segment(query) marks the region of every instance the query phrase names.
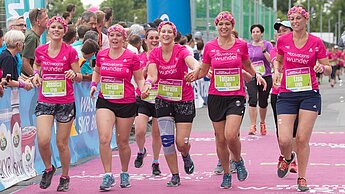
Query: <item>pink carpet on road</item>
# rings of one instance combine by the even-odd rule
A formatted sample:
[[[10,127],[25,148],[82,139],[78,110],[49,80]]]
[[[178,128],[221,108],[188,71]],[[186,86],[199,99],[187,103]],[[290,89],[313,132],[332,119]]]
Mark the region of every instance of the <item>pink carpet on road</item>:
[[[148,155],[144,160],[145,164],[142,168],[138,169],[134,167],[134,162],[137,150],[136,144],[131,144],[132,156],[130,163],[129,172],[131,179],[131,188],[121,189],[119,185],[120,162],[119,161],[118,151],[113,151],[113,171],[116,182],[116,186],[112,188],[110,192],[118,192],[131,194],[148,193],[153,194],[168,193],[172,192],[182,194],[197,194],[233,192],[238,193],[296,193],[296,186],[297,174],[289,174],[285,179],[278,178],[276,166],[279,153],[275,134],[270,133],[266,136],[254,136],[242,135],[242,155],[245,160],[246,166],[249,172],[249,176],[247,180],[241,183],[237,179],[236,174],[232,174],[232,187],[230,190],[224,189],[220,189],[220,184],[222,179],[222,175],[216,175],[212,172],[216,166],[218,160],[216,154],[213,132],[193,132],[191,140],[192,146],[191,153],[195,166],[195,172],[191,175],[186,175],[183,169],[183,164],[182,159],[179,155],[179,166],[182,186],[171,188],[165,186],[170,179],[170,174],[163,155],[159,159],[162,172],[162,176],[155,177],[151,175],[152,149],[150,145],[152,139],[147,137],[146,147],[148,151]],[[312,193],[336,193],[345,192],[345,167],[344,156],[345,146],[344,142],[345,136],[345,132],[314,132],[311,141],[311,153],[306,177]],[[103,169],[100,159],[97,158],[79,166],[75,167],[70,170],[70,174],[71,180],[69,193],[95,193],[99,192],[99,186],[102,180]],[[18,193],[55,193],[60,175],[55,175],[51,186],[45,190],[41,190],[38,185],[31,185],[17,192]]]

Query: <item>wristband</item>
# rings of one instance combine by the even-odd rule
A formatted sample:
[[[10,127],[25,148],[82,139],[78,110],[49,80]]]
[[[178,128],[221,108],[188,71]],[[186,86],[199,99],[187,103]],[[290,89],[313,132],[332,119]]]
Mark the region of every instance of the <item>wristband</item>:
[[[92,81],[90,87],[90,88],[94,86],[97,87],[98,84],[96,82]]]
[[[145,81],[145,84],[149,84],[152,85],[153,84],[152,80],[148,79]]]
[[[25,86],[25,82],[24,82],[20,80],[19,81],[19,86],[17,87],[22,88],[26,87]]]
[[[38,70],[34,70],[34,75],[39,74],[40,74],[40,71]]]

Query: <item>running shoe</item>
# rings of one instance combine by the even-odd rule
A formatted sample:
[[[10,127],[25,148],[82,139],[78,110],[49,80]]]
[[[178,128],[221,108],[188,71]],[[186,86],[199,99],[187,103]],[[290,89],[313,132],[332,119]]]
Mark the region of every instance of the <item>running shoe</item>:
[[[52,165],[52,169],[49,171],[43,171],[42,180],[41,178],[40,187],[42,189],[46,189],[51,185],[51,181],[53,176],[56,171],[56,167],[55,169],[54,165]]]
[[[109,191],[111,188],[112,187],[115,185],[115,180],[113,175],[106,174],[103,176],[103,180],[100,186],[100,190],[105,191]]]
[[[284,156],[280,155],[278,161],[277,167],[278,169],[281,163],[282,163],[284,158],[282,157]]]
[[[168,187],[176,187],[180,185],[181,183],[180,184],[180,179],[179,175],[172,175],[171,179],[167,184]]]
[[[248,175],[248,172],[245,167],[243,158],[241,156],[241,160],[237,162],[234,161],[237,171],[237,177],[239,181],[243,181],[247,179]]]
[[[256,125],[252,125],[250,128],[249,133],[247,134],[251,135],[255,135],[256,133]]]
[[[223,174],[224,170],[219,160],[218,161],[216,168],[215,167],[214,172],[216,175],[220,175]]]
[[[138,153],[136,158],[134,162],[134,164],[136,168],[141,168],[143,165],[143,159],[146,157],[147,153],[146,148],[144,148],[144,153]]]
[[[233,173],[237,173],[237,171],[235,163],[233,160],[230,160],[230,172]]]
[[[298,170],[297,165],[296,161],[293,161],[290,166],[290,172],[293,173],[297,173],[297,168]]]
[[[182,154],[182,156],[184,163],[184,169],[187,175],[188,174],[192,174],[194,171],[194,164],[191,158],[189,152],[188,155],[184,157]]]
[[[300,176],[297,180],[297,186],[298,186],[297,190],[301,192],[304,192],[309,190],[309,187],[307,186],[307,182],[305,178],[301,177]]]
[[[57,191],[59,192],[63,191],[64,192],[68,191],[69,189],[70,178],[69,177],[65,178],[66,177],[60,177],[60,181],[58,187],[57,186]]]
[[[265,136],[267,133],[267,129],[265,123],[266,122],[260,122],[260,129],[261,135]]]
[[[231,188],[231,181],[232,177],[231,174],[225,174],[224,173],[223,178],[220,188],[224,189],[228,189]]]
[[[127,173],[120,173],[120,187],[123,188],[129,188],[131,186],[130,183],[129,178],[130,180],[129,174]]]
[[[285,158],[283,159],[282,163],[278,166],[278,170],[277,171],[278,177],[283,178],[287,176],[290,170],[290,164],[295,160],[296,156],[295,152],[292,152],[291,155],[291,161],[289,162],[287,162]]]
[[[152,166],[152,174],[156,176],[159,176],[161,173],[159,166],[159,163],[153,163]]]

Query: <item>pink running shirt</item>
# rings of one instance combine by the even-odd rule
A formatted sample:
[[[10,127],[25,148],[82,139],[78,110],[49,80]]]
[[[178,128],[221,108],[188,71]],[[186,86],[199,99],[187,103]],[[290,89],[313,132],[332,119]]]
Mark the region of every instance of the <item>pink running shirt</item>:
[[[37,65],[41,66],[41,74],[42,78],[51,75],[57,75],[63,78],[65,77],[65,71],[72,69],[71,64],[79,60],[78,55],[76,50],[69,45],[62,43],[61,49],[57,56],[53,58],[48,55],[48,50],[49,44],[44,44],[37,47],[35,53],[35,61]],[[72,80],[65,78],[66,82],[66,96],[62,96],[48,97],[42,94],[42,86],[39,88],[38,101],[47,103],[56,104],[65,104],[74,102],[74,93]]]
[[[204,50],[203,59],[203,63],[210,64],[213,70],[212,74],[212,78],[210,80],[210,85],[208,93],[210,94],[222,96],[233,96],[237,95],[242,96],[246,96],[245,90],[243,84],[242,70],[243,68],[243,61],[249,59],[247,43],[239,39],[235,39],[235,43],[231,48],[226,50],[221,48],[218,44],[218,37],[206,43]],[[219,73],[215,72],[219,70],[226,70],[237,71],[232,75],[238,74],[240,80],[236,80],[235,84],[239,86],[230,90],[226,89],[228,91],[221,91],[221,89],[217,89],[215,83],[215,73],[217,74]]]
[[[271,49],[270,53],[271,63],[273,67],[274,62],[276,59],[277,51],[277,47],[275,47]],[[279,88],[276,89],[273,85],[272,88],[271,94],[277,95],[279,92]]]
[[[299,49],[295,47],[293,40],[293,34],[292,32],[282,36],[278,39],[277,44],[278,54],[284,55],[283,69],[284,69],[281,83],[280,92],[292,92],[292,90],[287,89],[286,80],[286,76],[293,75],[295,73],[299,74],[310,75],[310,83],[307,85],[312,88],[310,90],[318,90],[318,84],[316,76],[316,72],[313,69],[316,63],[317,59],[327,58],[326,48],[321,39],[311,34],[308,34],[308,39],[306,43],[303,47]],[[287,75],[287,72],[291,74]]]
[[[145,52],[142,53],[138,55],[140,62],[140,66],[143,71],[147,65],[148,59],[147,53]],[[141,96],[141,92],[139,88],[137,86],[136,91],[136,95],[140,97]],[[147,76],[148,75],[144,75],[145,80]]]
[[[124,97],[119,99],[108,99],[109,102],[122,104],[129,103],[133,103],[136,101],[135,96],[135,91],[134,87],[131,82],[132,76],[134,71],[140,70],[140,64],[138,56],[134,53],[126,49],[121,56],[115,59],[109,57],[109,48],[102,50],[97,54],[96,61],[96,66],[100,68],[100,76],[111,77],[123,81],[124,87]],[[104,98],[104,97],[101,91],[99,93],[99,97]]]
[[[194,90],[191,84],[187,85],[185,80],[184,79],[184,73],[188,71],[188,67],[184,60],[185,60],[186,57],[190,55],[190,54],[187,48],[181,45],[177,44],[174,45],[174,46],[172,55],[169,61],[167,62],[163,59],[162,52],[162,47],[154,48],[151,52],[149,58],[149,63],[155,63],[157,68],[158,74],[158,79],[156,83],[158,83],[162,78],[162,80],[167,79],[182,80],[182,97],[181,101],[190,101],[194,100]],[[158,96],[158,98],[164,98],[159,96]]]

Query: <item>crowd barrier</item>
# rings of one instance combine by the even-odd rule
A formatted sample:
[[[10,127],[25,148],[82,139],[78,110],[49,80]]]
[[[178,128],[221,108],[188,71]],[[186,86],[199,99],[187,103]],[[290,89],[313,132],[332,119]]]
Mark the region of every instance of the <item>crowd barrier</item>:
[[[11,88],[6,88],[4,95],[0,100],[0,191],[1,191],[21,181],[29,179],[41,173],[45,168],[40,156],[37,143],[37,136],[35,112],[35,107],[37,103],[38,89],[27,91],[23,89]],[[70,135],[69,145],[71,153],[71,164],[75,163],[79,160],[86,157],[99,154],[99,142],[95,115],[97,98],[90,98],[89,95],[90,82],[74,83],[76,111],[76,116]],[[197,108],[202,106],[207,100],[207,92],[209,81],[199,80],[194,86],[196,97],[196,104]],[[51,145],[52,155],[52,162],[54,166],[61,167],[58,151],[56,145],[56,123],[53,124],[52,131]],[[114,130],[111,145],[112,148],[117,147]]]

